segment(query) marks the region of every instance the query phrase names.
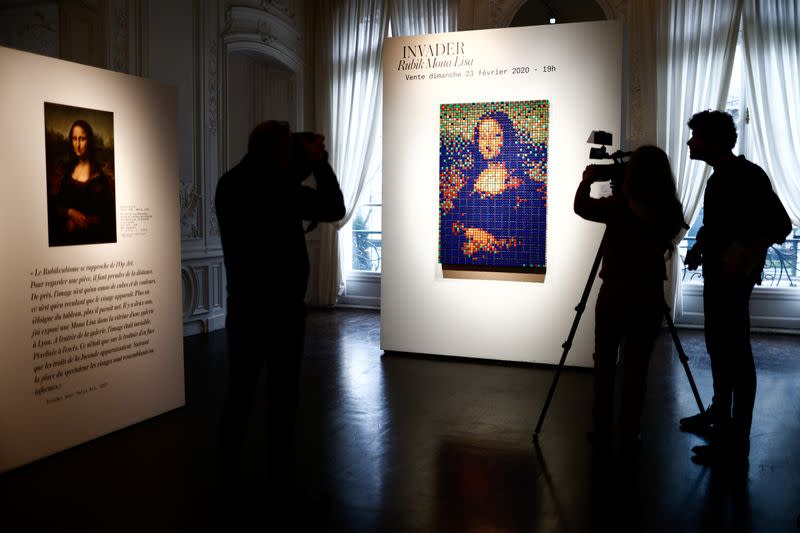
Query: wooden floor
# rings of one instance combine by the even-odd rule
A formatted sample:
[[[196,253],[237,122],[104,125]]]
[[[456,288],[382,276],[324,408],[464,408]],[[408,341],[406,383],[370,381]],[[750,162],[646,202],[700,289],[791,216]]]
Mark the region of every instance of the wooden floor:
[[[565,369],[535,445],[531,437],[554,374],[553,368],[382,353],[379,346],[380,324],[378,311],[348,310],[311,311],[308,322],[299,436],[303,455],[297,478],[317,498],[287,526],[272,529],[264,512],[265,463],[262,451],[264,436],[257,421],[263,407],[256,409],[244,462],[246,476],[238,490],[238,523],[226,522],[221,529],[250,531],[457,532],[571,532],[620,530],[650,532],[799,531],[800,481],[800,337],[756,334],[753,342],[759,379],[749,468],[738,472],[692,464],[690,448],[703,440],[678,430],[678,418],[698,411],[688,380],[666,330],[658,343],[649,375],[642,450],[638,461],[623,456],[596,469],[586,438],[589,423],[591,376],[585,369]],[[212,529],[219,492],[213,474],[216,434],[226,376],[224,331],[185,338],[187,406],[0,476],[1,531],[200,531]],[[710,374],[701,331],[680,330],[681,341],[690,359],[691,371],[706,404],[710,399]]]

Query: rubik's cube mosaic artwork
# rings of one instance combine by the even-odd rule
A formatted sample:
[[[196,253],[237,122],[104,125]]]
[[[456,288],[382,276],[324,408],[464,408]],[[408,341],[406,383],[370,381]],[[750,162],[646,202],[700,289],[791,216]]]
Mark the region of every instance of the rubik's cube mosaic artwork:
[[[440,105],[439,226],[439,262],[444,267],[478,270],[499,270],[544,273],[546,266],[546,245],[549,107],[549,100],[444,104]]]

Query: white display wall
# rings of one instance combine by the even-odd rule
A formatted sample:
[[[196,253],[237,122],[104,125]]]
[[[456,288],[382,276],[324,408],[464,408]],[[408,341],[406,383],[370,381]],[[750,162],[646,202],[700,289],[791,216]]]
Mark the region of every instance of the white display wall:
[[[605,227],[583,220],[573,213],[574,194],[586,164],[590,163],[588,138],[592,130],[609,131],[619,143],[621,116],[621,92],[622,26],[610,21],[461,32],[387,39],[384,49],[383,176],[383,237],[381,319],[381,345],[383,350],[540,363],[558,363]],[[439,110],[441,104],[549,100],[546,275],[543,282],[446,279],[438,262],[439,212]],[[589,367],[592,363],[594,319],[593,307],[600,280],[596,281],[566,364]],[[413,62],[412,51],[423,60]]]
[[[177,99],[173,87],[146,80],[0,47],[0,67],[6,75],[0,82],[0,116],[6,126],[0,133],[3,194],[0,199],[5,229],[0,235],[2,251],[0,343],[0,472],[10,469],[184,405],[179,225]],[[48,239],[48,206],[49,182],[46,155],[44,106],[45,102],[113,114],[113,132],[105,130],[105,145],[113,144],[113,172],[116,236],[111,242],[50,246]]]

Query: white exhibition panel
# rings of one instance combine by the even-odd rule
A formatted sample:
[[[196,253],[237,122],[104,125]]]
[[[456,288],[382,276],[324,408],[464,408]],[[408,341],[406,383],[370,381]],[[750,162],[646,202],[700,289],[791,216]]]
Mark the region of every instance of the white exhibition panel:
[[[5,229],[0,234],[2,265],[0,339],[0,472],[10,469],[184,405],[183,347],[181,313],[177,100],[174,88],[152,81],[0,47],[0,69],[7,74],[0,82],[0,116],[7,126],[0,131],[3,194],[0,199]],[[117,242],[50,247],[48,243],[48,191],[45,160],[45,102],[112,112]],[[87,302],[102,302],[113,309],[105,312]],[[57,302],[82,315],[70,318]]]
[[[559,361],[605,227],[582,219],[573,212],[574,194],[586,164],[591,163],[587,141],[592,130],[609,131],[619,143],[621,116],[621,89],[622,27],[618,22],[609,21],[459,32],[387,39],[384,48],[383,177],[383,243],[381,301],[381,346],[383,350],[552,364]],[[549,137],[546,277],[543,282],[504,281],[444,278],[438,260],[439,172],[439,110],[441,104],[549,100]],[[566,364],[585,367],[592,364],[595,298],[600,282],[596,280]],[[441,52],[432,66],[426,54],[421,63],[411,63],[407,46],[422,54]]]

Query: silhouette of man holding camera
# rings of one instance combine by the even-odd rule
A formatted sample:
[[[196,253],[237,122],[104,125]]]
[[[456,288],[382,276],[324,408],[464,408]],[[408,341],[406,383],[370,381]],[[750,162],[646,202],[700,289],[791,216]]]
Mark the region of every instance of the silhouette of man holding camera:
[[[732,152],[737,140],[737,132],[731,115],[720,111],[702,111],[692,116],[688,123],[693,135],[687,143],[691,158],[706,162],[714,169],[706,184],[703,225],[698,232],[696,243],[686,254],[685,264],[691,271],[703,265],[704,291],[705,337],[711,364],[713,387],[713,402],[704,413],[681,419],[681,430],[711,435],[710,444],[695,447],[693,461],[700,464],[709,464],[721,460],[748,461],[750,445],[749,441],[756,390],[756,373],[750,341],[750,325],[749,302],[754,285],[759,284],[769,247],[775,243],[782,243],[791,230],[791,223],[766,174],[759,166]]]
[[[328,163],[323,136],[311,133],[292,133],[287,122],[268,121],[258,125],[250,134],[247,153],[242,161],[221,177],[217,186],[215,199],[225,263],[228,295],[226,323],[230,372],[227,396],[221,421],[218,466],[222,488],[232,492],[238,485],[240,457],[262,367],[266,367],[266,400],[267,462],[270,490],[268,503],[275,512],[292,509],[295,492],[295,414],[299,399],[299,381],[302,359],[305,316],[304,298],[310,273],[303,221],[324,222],[341,220],[345,213],[343,197],[335,175]],[[311,173],[315,177],[316,189],[301,183]]]

